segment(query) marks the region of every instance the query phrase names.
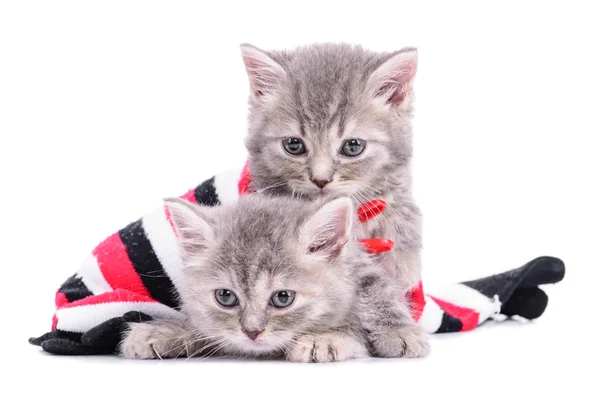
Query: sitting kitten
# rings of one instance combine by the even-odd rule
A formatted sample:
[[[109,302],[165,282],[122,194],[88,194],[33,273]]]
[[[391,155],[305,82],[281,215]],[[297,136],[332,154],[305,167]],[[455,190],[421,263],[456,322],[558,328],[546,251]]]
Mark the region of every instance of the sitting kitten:
[[[376,260],[354,239],[365,236],[350,199],[343,198],[327,201],[308,202],[284,197],[271,197],[255,194],[242,197],[235,204],[212,207],[200,207],[184,200],[174,199],[167,201],[175,230],[184,268],[184,286],[181,292],[182,312],[186,317],[186,321],[160,320],[131,324],[120,347],[122,355],[128,358],[171,358],[180,356],[215,355],[284,357],[295,362],[326,362],[366,357],[370,355],[382,357],[417,357],[426,355],[429,348],[426,336],[416,325],[408,309]]]
[[[417,68],[417,50],[408,48],[389,53],[372,52],[357,46],[342,44],[317,44],[286,51],[264,51],[250,45],[242,45],[242,54],[251,87],[249,102],[249,131],[246,139],[253,190],[269,194],[281,194],[315,199],[323,195],[349,195],[357,204],[380,198],[387,202],[386,215],[368,222],[367,230],[370,237],[385,237],[395,242],[395,250],[381,255],[381,261],[387,271],[405,291],[417,286],[421,276],[421,214],[413,198],[411,184],[413,84]]]

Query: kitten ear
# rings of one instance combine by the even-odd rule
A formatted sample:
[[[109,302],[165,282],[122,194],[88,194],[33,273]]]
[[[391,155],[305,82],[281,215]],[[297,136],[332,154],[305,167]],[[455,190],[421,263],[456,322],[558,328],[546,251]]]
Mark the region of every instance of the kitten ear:
[[[213,232],[205,217],[200,207],[186,200],[175,198],[169,198],[164,200],[169,211],[174,228],[178,238],[178,244],[184,258],[188,259],[196,257],[208,248],[213,239]]]
[[[372,73],[368,81],[367,87],[375,97],[382,98],[389,104],[395,107],[400,107],[404,105],[412,92],[413,82],[417,71],[418,55],[416,49],[406,49],[395,53]]]
[[[252,90],[255,97],[260,97],[272,91],[280,80],[284,78],[286,74],[281,65],[274,60],[265,52],[249,44],[243,44],[239,47],[241,48],[242,56],[249,79]]]
[[[329,260],[337,257],[343,253],[350,238],[352,226],[354,209],[352,202],[349,198],[340,198],[329,202],[322,206],[302,227],[300,231],[300,240],[308,253],[325,257]]]

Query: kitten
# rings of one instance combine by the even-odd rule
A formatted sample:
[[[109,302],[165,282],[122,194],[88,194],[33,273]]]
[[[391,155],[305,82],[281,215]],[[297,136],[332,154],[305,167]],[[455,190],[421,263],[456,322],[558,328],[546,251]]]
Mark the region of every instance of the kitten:
[[[365,236],[349,197],[311,202],[285,197],[274,197],[252,194],[241,198],[234,204],[211,207],[202,207],[183,200],[174,199],[166,201],[173,220],[184,269],[183,287],[181,291],[182,309],[186,321],[160,320],[131,324],[121,345],[121,353],[128,358],[169,358],[181,356],[218,355],[264,357],[284,357],[288,360],[299,362],[326,362],[366,357],[370,355],[382,357],[416,357],[426,355],[429,348],[426,337],[413,320],[407,307],[379,264],[355,239]]]
[[[368,236],[389,238],[395,242],[395,250],[381,255],[381,260],[390,276],[395,277],[404,292],[416,286],[421,278],[421,213],[412,196],[410,162],[413,154],[412,142],[413,83],[417,68],[417,50],[409,48],[389,53],[371,52],[360,47],[344,44],[316,44],[289,51],[264,51],[246,43],[241,49],[251,88],[249,100],[249,131],[246,139],[253,189],[260,192],[316,199],[324,195],[345,195],[359,203],[377,198],[387,201],[385,215],[368,223]]]

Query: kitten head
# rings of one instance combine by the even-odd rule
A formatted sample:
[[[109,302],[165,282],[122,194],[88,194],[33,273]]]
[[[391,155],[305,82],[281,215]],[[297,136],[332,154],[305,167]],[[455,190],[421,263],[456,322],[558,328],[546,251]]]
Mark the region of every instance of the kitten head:
[[[339,44],[321,44],[298,48],[292,51],[263,51],[251,45],[241,45],[243,59],[249,79],[251,91],[250,98],[249,132],[246,141],[255,188],[273,192],[295,193],[311,198],[327,194],[351,195],[357,200],[387,193],[401,182],[401,176],[412,155],[411,130],[413,83],[417,67],[417,50],[409,48],[390,53],[371,52],[357,46]]]
[[[241,197],[235,204],[204,208],[182,200],[170,200],[168,204],[177,235],[185,273],[181,294],[183,309],[201,337],[208,338],[229,353],[255,355],[276,353],[293,344],[294,337],[301,333],[322,331],[337,326],[347,318],[356,290],[353,269],[369,257],[352,238],[360,233],[354,220],[355,211],[349,198],[342,198],[320,204],[308,203],[283,197],[271,198],[256,194]]]

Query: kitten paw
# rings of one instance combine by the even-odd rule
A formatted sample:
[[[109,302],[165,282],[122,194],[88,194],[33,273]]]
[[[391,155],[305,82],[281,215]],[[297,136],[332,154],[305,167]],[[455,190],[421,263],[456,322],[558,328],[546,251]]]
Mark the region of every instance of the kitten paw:
[[[318,335],[306,335],[298,338],[291,349],[286,354],[287,361],[298,362],[315,362],[319,363],[341,361],[352,359],[368,357],[368,352],[364,344],[351,336],[338,332]]]
[[[120,352],[123,357],[130,359],[151,359],[174,358],[187,354],[187,345],[185,341],[181,340],[173,340],[178,337],[174,335],[174,329],[168,326],[150,323],[130,323],[129,328],[124,339],[120,345]]]
[[[402,327],[390,327],[381,332],[372,342],[374,348],[377,356],[387,358],[398,358],[402,357],[411,358],[425,357],[429,354],[430,348],[428,334],[417,326],[404,326]]]

